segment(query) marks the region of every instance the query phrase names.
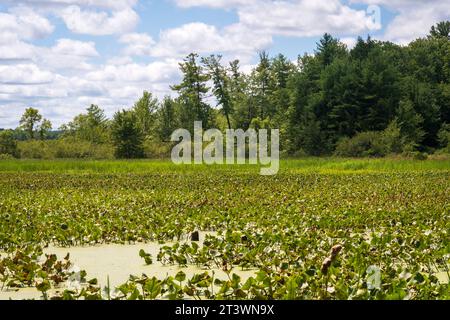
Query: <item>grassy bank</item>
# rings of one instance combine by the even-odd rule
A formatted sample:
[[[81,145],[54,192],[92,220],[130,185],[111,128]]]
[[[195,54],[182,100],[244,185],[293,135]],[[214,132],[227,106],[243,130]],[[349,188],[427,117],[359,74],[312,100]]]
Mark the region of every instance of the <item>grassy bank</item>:
[[[231,166],[227,165],[176,165],[168,160],[2,160],[0,163],[0,172],[54,172],[75,173],[79,172],[100,173],[157,173],[162,171],[185,172],[194,172],[217,171],[255,172],[259,171],[260,166],[246,165],[235,165]],[[415,160],[393,159],[350,159],[328,158],[305,158],[299,159],[281,160],[280,167],[280,172],[316,172],[320,173],[347,172],[392,172],[425,171],[429,170],[446,171],[450,170],[450,160],[429,160],[423,161]]]

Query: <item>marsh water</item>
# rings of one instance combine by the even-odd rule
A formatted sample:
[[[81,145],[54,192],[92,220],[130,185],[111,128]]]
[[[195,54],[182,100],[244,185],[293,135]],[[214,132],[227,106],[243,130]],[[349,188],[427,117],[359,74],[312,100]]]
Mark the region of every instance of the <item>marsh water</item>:
[[[182,268],[176,265],[166,266],[155,260],[161,246],[159,243],[147,243],[145,244],[119,245],[115,244],[69,248],[51,247],[44,249],[44,254],[56,254],[60,261],[70,252],[70,260],[75,268],[87,271],[87,280],[96,278],[101,288],[107,286],[109,281],[109,285],[111,289],[124,283],[128,280],[130,275],[141,276],[143,273],[150,277],[155,277],[162,280],[168,276],[174,276],[180,271],[185,272],[188,278],[198,273],[206,271],[210,273],[215,272],[215,277],[224,280],[228,278],[225,272],[220,269],[204,269],[194,266],[190,266]],[[42,299],[42,294],[35,288],[22,288],[17,291],[13,290],[5,290],[0,291],[0,300],[5,300]],[[238,274],[244,281],[255,274],[255,270],[243,271],[239,268],[235,268],[232,272]],[[150,265],[146,265],[144,261],[139,255],[140,248],[144,250],[152,255],[154,262]],[[200,233],[201,243],[206,233]],[[60,291],[65,289],[63,286]],[[50,293],[58,290],[52,290]]]

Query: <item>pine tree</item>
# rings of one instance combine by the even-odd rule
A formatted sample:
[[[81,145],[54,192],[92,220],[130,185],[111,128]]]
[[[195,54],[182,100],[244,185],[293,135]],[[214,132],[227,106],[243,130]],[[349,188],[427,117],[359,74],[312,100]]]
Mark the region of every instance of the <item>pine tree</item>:
[[[204,71],[202,67],[198,62],[198,54],[190,54],[185,58],[183,63],[180,63],[180,67],[183,74],[183,79],[181,83],[171,87],[173,90],[177,91],[179,95],[178,99],[183,108],[183,111],[181,115],[181,121],[184,128],[193,130],[194,122],[197,121],[201,121],[204,128],[209,128],[212,123],[210,106],[205,101],[205,97],[209,90],[207,83],[209,76],[202,71]]]
[[[143,147],[143,138],[142,133],[136,122],[136,115],[131,111],[122,110],[115,114],[112,124],[112,137],[116,150],[115,154],[117,158],[123,158],[127,159],[140,158],[144,156]]]
[[[222,111],[226,118],[228,127],[230,129],[232,128],[231,121],[231,115],[233,111],[233,108],[230,91],[230,80],[227,74],[227,70],[221,65],[221,55],[217,56],[211,55],[210,57],[204,58],[203,57],[202,61],[209,73],[209,75],[212,80],[214,85],[213,89],[213,93],[217,100],[218,105],[222,107]]]
[[[151,134],[151,130],[154,125],[155,117],[155,113],[158,107],[158,100],[153,97],[152,93],[148,92],[149,91],[144,91],[143,96],[137,101],[132,109],[136,116],[137,125],[141,131],[141,133],[144,137]]]

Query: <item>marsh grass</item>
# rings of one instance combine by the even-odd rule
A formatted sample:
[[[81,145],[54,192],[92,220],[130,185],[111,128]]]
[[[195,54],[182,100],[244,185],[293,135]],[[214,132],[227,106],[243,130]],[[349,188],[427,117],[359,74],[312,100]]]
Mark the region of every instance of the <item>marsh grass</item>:
[[[77,173],[83,172],[90,173],[158,173],[162,172],[191,173],[218,171],[227,171],[231,173],[235,171],[240,173],[245,172],[253,173],[259,171],[261,166],[256,165],[175,165],[169,160],[0,160],[0,172],[34,172]],[[450,160],[428,160],[424,161],[399,159],[352,159],[330,158],[304,158],[298,159],[281,160],[280,167],[280,172],[300,172],[304,173],[315,172],[320,173],[387,172],[431,171],[450,171]]]

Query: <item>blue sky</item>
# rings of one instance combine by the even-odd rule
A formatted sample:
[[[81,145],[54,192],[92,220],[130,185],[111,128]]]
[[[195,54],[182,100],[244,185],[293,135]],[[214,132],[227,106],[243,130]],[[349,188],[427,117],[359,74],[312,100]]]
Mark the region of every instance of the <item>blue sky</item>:
[[[351,48],[357,37],[370,35],[374,38],[404,44],[427,34],[432,25],[450,17],[450,4],[444,1],[392,0],[147,0],[0,0],[0,128],[16,128],[21,114],[27,106],[36,107],[53,122],[55,128],[82,112],[91,103],[99,104],[110,115],[121,108],[130,107],[144,90],[149,90],[160,98],[171,93],[169,86],[180,80],[178,64],[189,52],[197,52],[201,55],[222,54],[225,60],[240,59],[243,72],[248,72],[257,61],[257,53],[265,49],[272,55],[283,53],[294,61],[299,54],[313,53],[317,42],[324,32],[332,33]]]

